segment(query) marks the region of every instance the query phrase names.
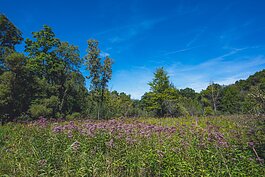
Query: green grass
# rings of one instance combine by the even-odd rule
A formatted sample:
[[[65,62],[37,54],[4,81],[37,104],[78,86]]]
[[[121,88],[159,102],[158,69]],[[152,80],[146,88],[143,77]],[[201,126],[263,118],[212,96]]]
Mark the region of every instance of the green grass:
[[[34,123],[23,124],[15,123],[9,123],[0,127],[0,175],[7,176],[265,176],[265,165],[260,161],[256,160],[255,149],[260,158],[265,158],[265,119],[240,116],[223,117],[208,117],[198,118],[197,124],[195,118],[147,118],[119,120],[122,125],[127,125],[141,122],[147,124],[175,127],[176,131],[168,136],[166,133],[151,133],[150,136],[141,136],[136,130],[128,137],[118,135],[119,131],[117,130],[113,133],[106,131],[96,131],[92,137],[81,133],[75,129],[71,130],[65,130],[59,133],[53,133],[54,127],[64,124],[69,124],[69,122],[61,123],[50,123],[46,126],[42,127]],[[86,122],[76,120],[75,125],[81,128]],[[251,141],[254,141],[254,149],[247,144]],[[96,124],[101,122],[91,122]]]

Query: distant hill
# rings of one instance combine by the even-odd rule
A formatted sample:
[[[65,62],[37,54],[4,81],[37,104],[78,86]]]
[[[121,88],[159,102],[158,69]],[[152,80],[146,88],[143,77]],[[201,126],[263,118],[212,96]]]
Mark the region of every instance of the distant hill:
[[[246,80],[242,80],[236,81],[235,86],[239,87],[242,91],[249,91],[251,87],[256,86],[258,86],[264,88],[265,84],[265,69],[261,70],[263,71],[256,72],[255,74],[249,76]]]

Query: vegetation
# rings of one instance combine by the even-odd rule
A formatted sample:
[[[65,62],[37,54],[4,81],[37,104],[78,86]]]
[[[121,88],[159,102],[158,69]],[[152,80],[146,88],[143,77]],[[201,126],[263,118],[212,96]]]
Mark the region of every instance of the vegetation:
[[[78,47],[58,39],[50,27],[45,24],[39,32],[33,32],[32,39],[25,39],[25,53],[19,53],[15,51],[15,45],[20,44],[23,40],[21,31],[14,26],[4,15],[0,15],[0,22],[1,29],[0,42],[1,46],[0,71],[0,113],[1,122],[7,122],[16,119],[36,119],[42,116],[49,118],[54,118],[73,117],[72,114],[79,118],[85,117],[101,119],[107,119],[115,117],[139,117],[146,116],[165,117],[188,116],[214,115],[229,114],[255,114],[259,115],[265,113],[265,70],[258,72],[247,79],[239,81],[234,84],[226,86],[222,86],[216,83],[212,83],[204,90],[197,94],[192,88],[178,89],[169,81],[169,77],[163,67],[157,69],[154,75],[154,79],[149,83],[150,91],[145,93],[140,100],[134,100],[128,95],[114,91],[110,92],[107,85],[112,75],[112,68],[113,60],[108,56],[102,59],[98,41],[92,39],[88,40],[88,45],[87,54],[84,58],[80,57]],[[89,74],[84,78],[80,69],[83,64],[86,68]],[[85,79],[90,80],[90,89],[85,88]]]
[[[35,122],[18,124],[9,123],[1,127],[0,132],[0,143],[1,147],[0,154],[1,159],[0,164],[0,175],[17,176],[264,176],[265,170],[262,158],[265,158],[265,139],[264,118],[250,118],[246,116],[235,116],[233,117],[201,117],[198,122],[193,118],[171,118],[157,119],[153,118],[100,121],[51,122],[41,119]]]
[[[0,175],[8,176],[144,176],[264,176],[265,140],[265,70],[256,73],[248,78],[226,86],[211,82],[207,88],[198,93],[191,88],[177,89],[171,81],[163,66],[155,71],[153,80],[149,82],[150,90],[144,94],[140,100],[133,100],[129,94],[108,90],[108,83],[111,79],[113,60],[108,56],[102,58],[98,40],[89,39],[87,53],[85,57],[80,56],[78,47],[56,38],[52,28],[46,25],[39,31],[32,33],[32,39],[25,39],[25,50],[21,53],[15,50],[15,46],[23,41],[22,32],[11,22],[4,15],[0,15],[0,123]],[[84,76],[81,70],[82,65],[88,71],[88,75]],[[86,78],[90,84],[90,89],[86,88],[85,84]]]

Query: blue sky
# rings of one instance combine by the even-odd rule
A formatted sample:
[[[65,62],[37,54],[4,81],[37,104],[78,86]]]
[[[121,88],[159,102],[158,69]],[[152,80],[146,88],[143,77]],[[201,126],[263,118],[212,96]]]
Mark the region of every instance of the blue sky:
[[[155,68],[163,66],[167,71],[171,80],[177,88],[191,87],[197,91],[204,89],[212,81],[222,84],[230,84],[240,79],[244,79],[258,71],[265,68],[265,0],[237,0],[229,1],[223,0],[209,1],[169,0],[99,0],[93,1],[77,0],[73,1],[67,0],[56,1],[52,0],[39,1],[19,0],[0,0],[0,12],[4,13],[23,33],[24,38],[31,38],[31,32],[41,30],[43,23],[51,26],[58,37],[63,41],[79,46],[81,56],[85,56],[87,45],[87,39],[92,38],[99,40],[102,56],[107,55],[114,59],[115,63],[113,67],[113,78],[109,85],[109,89],[126,92],[134,98],[139,98],[150,88],[147,84],[152,79]],[[17,48],[22,49],[23,45]]]

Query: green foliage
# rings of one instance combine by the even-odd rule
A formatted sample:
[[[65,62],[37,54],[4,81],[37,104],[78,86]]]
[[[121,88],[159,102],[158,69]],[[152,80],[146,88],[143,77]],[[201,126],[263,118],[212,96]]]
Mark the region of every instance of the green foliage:
[[[6,114],[10,114],[9,105],[11,105],[13,100],[11,96],[11,85],[10,81],[12,77],[12,73],[10,72],[6,72],[0,76],[0,106],[1,118]]]
[[[211,106],[214,112],[214,114],[216,114],[220,106],[221,99],[221,95],[222,89],[223,89],[221,85],[213,83],[211,83],[207,88],[207,89],[202,91],[201,94],[201,100],[204,106]]]
[[[58,115],[63,116],[70,113],[77,111],[81,111],[84,106],[86,91],[84,83],[84,79],[79,70],[80,66],[83,61],[79,56],[79,52],[77,47],[69,44],[66,42],[62,42],[56,37],[51,28],[45,25],[41,31],[37,32],[33,32],[34,41],[29,39],[26,40],[26,44],[25,51],[29,53],[30,58],[28,62],[27,67],[34,73],[37,82],[36,86],[35,99],[39,100],[52,97],[53,96],[57,98],[56,108],[57,109],[53,108],[52,115],[54,116]]]
[[[244,100],[244,98],[240,91],[238,87],[234,85],[229,86],[225,87],[222,93],[221,106],[220,105],[222,112],[231,114],[236,113],[242,113],[242,104]]]
[[[158,68],[154,74],[154,78],[151,83],[150,81],[148,84],[150,86],[150,90],[155,93],[162,93],[166,91],[166,90],[171,88],[173,86],[170,84],[169,77],[166,72],[163,68]]]
[[[222,112],[224,113],[235,114],[263,114],[265,109],[264,106],[264,96],[265,74],[265,70],[261,70],[263,71],[258,72],[251,76],[247,79],[238,81],[234,84],[225,87],[222,93],[221,98],[221,103],[220,107]]]
[[[198,94],[193,90],[189,88],[183,89],[179,91],[169,82],[169,78],[163,68],[158,68],[154,76],[154,80],[148,84],[151,86],[150,92],[144,94],[141,100],[141,104],[144,109],[153,114],[150,115],[162,117],[167,116],[171,117],[182,116],[187,116],[202,115],[202,107],[198,100]]]
[[[40,118],[38,117],[43,116],[49,118],[55,117],[57,112],[58,112],[59,100],[59,98],[55,96],[51,96],[50,98],[45,98],[37,100],[33,100],[35,101],[31,104],[29,111],[32,117],[35,118]]]
[[[144,115],[144,111],[140,108],[140,102],[137,100],[132,100],[130,96],[122,92],[123,93],[119,93],[116,91],[106,91],[105,94],[104,102],[101,108],[105,119],[115,118],[136,117],[142,116]],[[97,104],[93,98],[94,95],[90,93],[88,97],[86,111],[87,109],[86,115],[89,115],[90,118],[97,118],[98,111]]]
[[[25,51],[28,55],[15,52],[15,45],[19,44],[23,41],[22,34],[8,18],[0,14],[0,107],[0,114],[1,120],[10,121],[16,118],[29,117],[30,114],[34,118],[41,116],[54,117],[56,118],[70,116],[74,113],[78,113],[83,117],[97,118],[128,117],[137,117],[150,115],[159,117],[194,116],[220,114],[256,114],[260,115],[265,113],[264,101],[265,87],[265,70],[256,73],[245,80],[241,80],[232,85],[224,86],[215,83],[211,83],[207,88],[199,93],[190,88],[181,89],[179,90],[170,83],[168,73],[162,68],[158,68],[154,74],[153,80],[148,83],[150,87],[150,91],[144,94],[141,100],[134,100],[128,95],[114,91],[110,92],[108,89],[108,83],[112,76],[112,66],[113,62],[111,58],[102,55],[96,40],[88,40],[88,45],[87,54],[84,58],[80,58],[78,47],[62,41],[57,38],[51,27],[44,25],[41,30],[32,33],[32,38],[25,40]],[[85,79],[80,70],[80,68],[85,61],[86,70],[90,73],[86,77],[90,82],[90,90],[88,91],[85,85]]]
[[[107,88],[107,84],[111,78],[112,74],[112,66],[113,62],[112,59],[107,56],[106,57],[102,65],[100,55],[100,50],[98,47],[98,41],[91,39],[89,40],[88,41],[88,47],[87,51],[88,53],[85,57],[85,62],[87,71],[89,71],[89,75],[86,77],[91,80],[90,86],[92,102],[97,109],[97,118],[103,117],[104,119],[105,115],[105,111],[103,107],[104,106],[105,94]]]
[[[169,114],[171,115],[175,115],[179,113],[177,108],[181,107],[177,104],[177,99],[179,98],[179,94],[172,84],[170,84],[169,78],[166,72],[163,68],[158,68],[155,73],[153,81],[149,83],[150,87],[150,92],[145,93],[142,98],[142,104],[145,109],[154,113],[155,117],[156,116],[162,117]]]
[[[204,114],[205,116],[214,115],[215,113],[211,106],[208,106],[204,108]]]
[[[184,89],[180,89],[179,92],[181,96],[192,99],[192,100],[196,99],[197,95],[199,95],[195,92],[196,91],[191,88],[186,88]]]
[[[29,72],[25,66],[27,59],[23,54],[17,53],[12,53],[5,58],[5,64],[6,70],[0,77],[0,94],[2,98],[3,101],[0,106],[1,112],[1,114],[8,114],[12,119],[22,113],[27,111],[32,93],[31,92],[31,87],[33,83],[33,79]]]
[[[188,110],[183,106],[183,103],[178,100],[179,101],[166,101],[164,102],[167,112],[166,116],[176,117],[177,116],[188,116],[189,114]]]
[[[180,102],[188,113],[188,115],[193,116],[198,115],[202,115],[203,110],[201,109],[203,109],[201,104],[200,103],[197,99],[188,98],[186,97],[182,97],[182,100],[181,98]]]
[[[32,117],[34,118],[38,118],[42,116],[46,117],[50,117],[52,116],[52,112],[53,112],[52,108],[48,108],[46,105],[42,104],[31,104],[30,109],[29,107],[29,111]]]
[[[74,112],[74,113],[67,115],[66,118],[67,120],[71,120],[80,119],[81,118],[81,114],[78,112]]]
[[[14,51],[15,47],[15,45],[20,44],[22,41],[23,40],[21,31],[10,21],[9,20],[5,15],[1,14],[0,15],[0,74],[3,72],[4,68],[4,58]]]
[[[265,89],[264,89],[260,86],[252,86],[250,89],[250,91],[247,96],[247,99],[246,99],[250,104],[251,102],[251,108],[249,109],[249,113],[256,114],[260,115],[265,113]]]
[[[108,118],[117,117],[131,117],[133,113],[133,102],[129,95],[127,95],[124,93],[119,93],[115,91],[113,92],[108,92],[108,94],[106,94],[106,106],[105,108],[107,112],[106,111],[106,115]]]
[[[87,50],[88,54],[85,58],[86,65],[89,72],[89,76],[86,77],[89,79],[91,79],[91,83],[90,88],[92,90],[100,90],[100,86],[101,68],[102,67],[101,65],[99,56],[100,52],[100,50],[98,47],[98,41],[94,40],[90,39],[92,40],[88,40],[88,48]]]

